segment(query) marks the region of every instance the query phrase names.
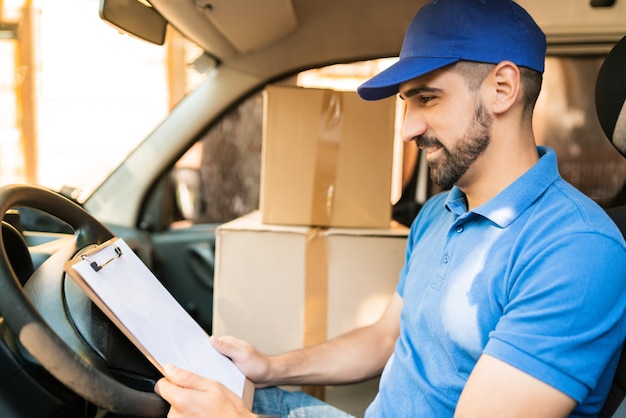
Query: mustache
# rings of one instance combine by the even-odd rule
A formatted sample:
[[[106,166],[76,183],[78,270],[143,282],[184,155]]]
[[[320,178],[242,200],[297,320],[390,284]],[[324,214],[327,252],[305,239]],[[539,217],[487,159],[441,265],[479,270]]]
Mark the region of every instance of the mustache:
[[[438,138],[421,135],[419,136],[418,136],[413,139],[417,146],[421,149],[428,147],[441,146],[443,146],[439,140],[437,139]]]

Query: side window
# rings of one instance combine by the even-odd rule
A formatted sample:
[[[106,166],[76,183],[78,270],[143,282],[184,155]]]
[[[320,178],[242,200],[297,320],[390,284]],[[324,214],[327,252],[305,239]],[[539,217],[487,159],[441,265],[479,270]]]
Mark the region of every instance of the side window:
[[[176,220],[184,220],[195,224],[202,223],[223,223],[255,210],[259,205],[263,102],[262,93],[257,93],[238,105],[207,131],[200,139],[175,165],[172,177],[179,215]]]
[[[554,56],[547,58],[542,91],[536,106],[534,123],[537,143],[554,148],[558,155],[560,172],[565,179],[603,206],[608,207],[624,202],[626,162],[605,137],[595,114],[594,89],[596,76],[605,56]],[[167,217],[175,223],[192,224],[221,223],[229,221],[259,208],[263,111],[263,97],[260,91],[239,104],[206,131],[198,141],[175,165],[170,175],[175,199],[174,213]],[[404,194],[394,209],[394,217],[409,224],[419,208],[415,206],[416,201],[420,203],[439,190],[427,190],[424,197],[418,198],[419,178],[426,180],[429,173],[416,167],[413,173],[403,173]],[[337,65],[300,74],[325,80]],[[296,84],[301,82],[291,79],[285,82]],[[415,167],[405,161],[405,166]],[[357,65],[351,70],[363,68]]]

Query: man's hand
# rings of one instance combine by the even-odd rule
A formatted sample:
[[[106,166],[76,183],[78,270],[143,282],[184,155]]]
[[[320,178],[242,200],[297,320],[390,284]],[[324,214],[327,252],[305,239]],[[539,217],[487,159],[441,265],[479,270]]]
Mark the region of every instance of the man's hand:
[[[269,358],[259,352],[250,344],[231,336],[219,337],[211,336],[211,342],[215,349],[222,354],[230,358],[240,371],[259,388],[271,385],[270,366]]]
[[[241,398],[240,398],[219,382],[201,377],[189,371],[181,369],[168,364],[165,368],[165,377],[159,380],[155,386],[155,391],[171,405],[167,418],[190,418],[194,417],[213,418],[231,417],[244,418],[257,417],[246,408]]]

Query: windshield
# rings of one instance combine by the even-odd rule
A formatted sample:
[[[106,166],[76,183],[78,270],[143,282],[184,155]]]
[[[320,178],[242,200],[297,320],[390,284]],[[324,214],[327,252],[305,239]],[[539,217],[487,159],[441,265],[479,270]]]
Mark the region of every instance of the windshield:
[[[189,76],[177,90],[168,87],[168,74],[174,70],[192,71],[185,67],[199,51],[188,43],[177,42],[175,51],[171,46],[158,46],[119,33],[100,19],[98,14],[99,0],[34,0],[30,6],[27,1],[15,0],[0,2],[0,89],[0,146],[2,150],[0,165],[0,184],[27,182],[66,192],[76,197],[79,189],[86,193],[97,186],[150,131],[166,116],[170,108],[200,80]],[[170,29],[167,40],[177,35]]]

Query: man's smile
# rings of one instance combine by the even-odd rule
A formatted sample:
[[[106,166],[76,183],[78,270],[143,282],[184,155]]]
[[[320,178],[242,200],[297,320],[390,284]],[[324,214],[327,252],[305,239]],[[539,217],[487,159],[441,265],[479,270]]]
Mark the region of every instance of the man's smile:
[[[443,148],[442,144],[436,139],[421,137],[414,139],[419,149],[427,151],[429,157],[430,156]]]

